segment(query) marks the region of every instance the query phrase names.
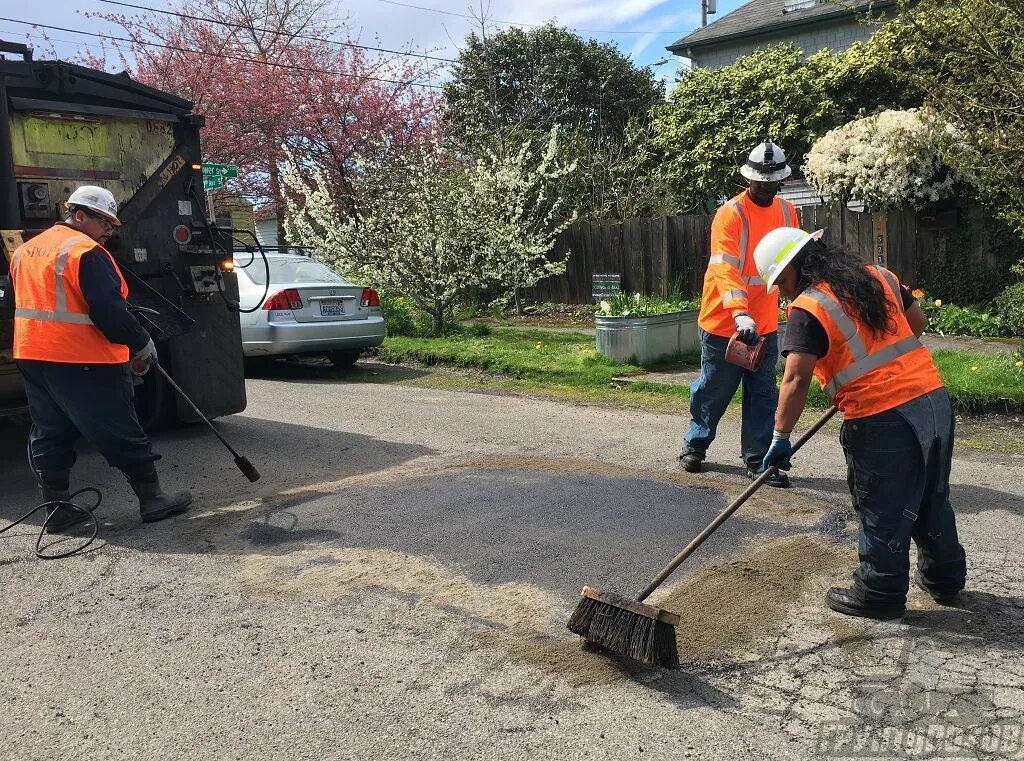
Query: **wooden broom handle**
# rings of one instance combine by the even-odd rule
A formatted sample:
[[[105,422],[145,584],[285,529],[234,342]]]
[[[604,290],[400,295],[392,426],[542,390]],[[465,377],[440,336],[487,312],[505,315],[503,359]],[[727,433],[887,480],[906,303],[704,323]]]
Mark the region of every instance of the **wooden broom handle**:
[[[723,510],[707,527],[673,558],[670,562],[634,600],[643,601],[658,587],[696,550],[740,507],[779,469],[773,465],[763,473],[735,500]],[[839,411],[834,405],[798,439],[792,450],[794,454]]]

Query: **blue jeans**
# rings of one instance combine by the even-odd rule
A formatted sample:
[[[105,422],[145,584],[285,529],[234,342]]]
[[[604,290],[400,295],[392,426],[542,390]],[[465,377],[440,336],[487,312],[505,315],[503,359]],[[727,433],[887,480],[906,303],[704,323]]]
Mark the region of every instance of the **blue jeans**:
[[[88,365],[19,360],[17,364],[23,378],[32,422],[29,443],[34,469],[38,471],[69,471],[76,460],[75,443],[81,435],[100,452],[111,466],[121,468],[137,466],[160,458],[152,450],[149,439],[139,424],[134,406],[134,390],[128,364]]]
[[[881,414],[844,422],[840,438],[848,462],[848,481],[854,506],[860,516],[859,565],[854,574],[853,593],[865,602],[904,605],[909,585],[909,547],[912,539],[918,548],[918,566],[925,588],[935,596],[951,595],[964,588],[966,573],[965,552],[958,539],[955,516],[949,500],[949,480],[954,438],[954,419],[948,395],[944,387]]]
[[[743,387],[742,402],[741,456],[750,469],[759,471],[761,462],[771,443],[778,400],[778,389],[776,383],[776,368],[778,357],[778,333],[774,332],[766,335],[766,351],[759,368],[752,372],[725,361],[725,353],[729,340],[700,330],[701,352],[701,372],[690,388],[691,425],[684,438],[683,453],[695,455],[703,459],[716,434],[718,423],[741,383]]]

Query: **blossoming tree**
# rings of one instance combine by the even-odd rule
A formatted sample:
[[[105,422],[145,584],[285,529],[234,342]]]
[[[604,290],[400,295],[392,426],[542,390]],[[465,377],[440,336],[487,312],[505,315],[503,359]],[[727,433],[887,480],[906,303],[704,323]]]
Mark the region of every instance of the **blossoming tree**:
[[[443,333],[447,310],[475,289],[498,285],[513,290],[532,286],[543,277],[563,273],[567,260],[556,262],[548,258],[557,235],[574,220],[563,199],[551,190],[576,168],[558,163],[557,130],[552,131],[538,163],[533,163],[528,145],[506,158],[491,153],[468,163],[435,142],[412,151],[400,164],[365,162],[353,181],[351,197],[339,197],[324,169],[316,167],[286,173],[285,181],[290,189],[287,222],[289,239],[301,241],[336,269],[406,295],[432,316],[433,332]]]
[[[343,188],[354,173],[357,159],[370,150],[394,155],[427,136],[440,98],[438,94],[419,86],[434,70],[411,56],[372,59],[344,24],[331,22],[324,0],[176,0],[161,8],[133,16],[111,13],[87,13],[122,27],[130,42],[115,46],[111,55],[87,55],[84,63],[98,69],[124,68],[137,81],[190,99],[205,120],[202,136],[204,159],[238,165],[239,175],[229,187],[254,201],[260,214],[273,215],[285,209],[280,175],[285,145],[329,170],[332,182]]]
[[[852,121],[825,134],[808,152],[803,169],[808,181],[821,196],[858,200],[877,211],[909,204],[915,208],[952,196],[960,176],[943,164],[939,157],[942,146],[954,141],[954,135],[926,111],[911,110],[904,111],[890,110]]]

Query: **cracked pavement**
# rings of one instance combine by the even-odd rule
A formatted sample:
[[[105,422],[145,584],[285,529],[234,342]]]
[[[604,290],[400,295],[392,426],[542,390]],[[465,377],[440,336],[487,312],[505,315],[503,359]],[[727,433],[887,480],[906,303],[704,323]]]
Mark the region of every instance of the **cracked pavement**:
[[[716,471],[691,477],[675,465],[685,417],[380,381],[371,364],[349,375],[307,368],[249,381],[249,409],[216,425],[264,474],[250,487],[209,433],[194,427],[157,436],[166,488],[192,488],[198,504],[188,516],[150,526],[140,525],[126,484],[92,452],[83,452],[73,482],[104,490],[100,546],[85,557],[45,563],[32,557],[33,530],[20,527],[0,539],[4,592],[0,686],[6,758],[288,759],[361,758],[766,758],[1024,758],[1024,487],[1021,455],[956,450],[952,497],[969,563],[968,590],[956,608],[942,608],[914,589],[905,619],[878,623],[840,616],[824,609],[823,591],[848,579],[855,535],[835,425],[825,430],[794,460],[794,491],[761,490],[667,585],[663,598],[686,601],[700,641],[679,673],[637,666],[585,651],[563,627],[583,583],[634,590],[746,485],[738,461],[738,420],[730,413],[709,456]],[[34,505],[33,485],[23,461],[23,429],[0,427],[5,521]]]

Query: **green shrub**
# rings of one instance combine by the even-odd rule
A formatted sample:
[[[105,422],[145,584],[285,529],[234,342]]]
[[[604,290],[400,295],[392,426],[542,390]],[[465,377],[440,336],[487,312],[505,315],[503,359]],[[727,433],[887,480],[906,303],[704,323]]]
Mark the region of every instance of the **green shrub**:
[[[484,323],[477,323],[469,326],[466,332],[469,336],[478,337],[484,337],[492,335],[492,330],[491,326]]]
[[[997,337],[1010,334],[1000,315],[983,307],[962,307],[951,304],[944,304],[940,299],[933,300],[922,291],[916,289],[913,294],[918,298],[918,302],[928,318],[927,331],[943,335],[956,335],[980,337]]]
[[[596,314],[600,317],[612,316],[617,317],[633,317],[650,316],[695,309],[699,308],[699,300],[695,299],[688,300],[682,299],[677,295],[672,299],[664,299],[636,294],[621,292],[608,299],[600,302]]]
[[[382,309],[388,334],[394,336],[401,336],[416,337],[429,335],[432,323],[430,316],[417,307],[412,300],[405,296],[381,290],[379,294]]]
[[[995,304],[998,313],[1004,325],[1012,334],[1024,336],[1024,283],[1017,283],[1006,288],[996,297]]]

